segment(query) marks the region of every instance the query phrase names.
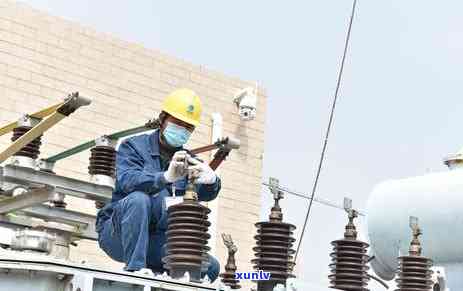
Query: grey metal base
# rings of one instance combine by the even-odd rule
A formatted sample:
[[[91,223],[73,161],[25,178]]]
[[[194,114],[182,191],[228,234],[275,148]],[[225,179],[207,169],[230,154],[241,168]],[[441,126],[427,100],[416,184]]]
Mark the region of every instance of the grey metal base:
[[[162,276],[153,277],[120,271],[98,269],[94,267],[81,264],[74,264],[67,261],[51,259],[47,256],[30,254],[18,253],[7,251],[0,251],[0,290],[17,291],[119,291],[162,291],[166,290],[189,291],[195,291],[218,290],[215,286],[208,284],[200,284],[169,279]]]

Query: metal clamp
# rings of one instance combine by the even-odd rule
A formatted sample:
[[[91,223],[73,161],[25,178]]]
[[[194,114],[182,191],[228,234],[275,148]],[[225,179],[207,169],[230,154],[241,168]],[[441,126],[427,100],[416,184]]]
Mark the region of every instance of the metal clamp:
[[[58,112],[66,116],[68,116],[72,113],[76,111],[79,107],[86,106],[90,104],[91,104],[91,99],[84,97],[79,95],[79,92],[76,92],[69,94],[67,98],[65,100],[64,104],[57,109],[57,113]]]

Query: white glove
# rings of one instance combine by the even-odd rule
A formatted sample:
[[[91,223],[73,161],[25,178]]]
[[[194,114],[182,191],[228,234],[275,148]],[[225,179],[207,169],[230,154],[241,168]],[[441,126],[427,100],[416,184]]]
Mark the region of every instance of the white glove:
[[[168,169],[164,172],[164,176],[165,180],[169,183],[172,183],[183,178],[186,174],[185,167],[184,169],[185,161],[189,155],[184,151],[177,151],[173,156],[170,162]]]
[[[216,174],[209,165],[205,163],[190,157],[188,160],[190,164],[194,164],[193,165],[188,167],[188,171],[190,172],[192,177],[195,178],[195,183],[198,184],[213,184],[216,182],[217,178]]]

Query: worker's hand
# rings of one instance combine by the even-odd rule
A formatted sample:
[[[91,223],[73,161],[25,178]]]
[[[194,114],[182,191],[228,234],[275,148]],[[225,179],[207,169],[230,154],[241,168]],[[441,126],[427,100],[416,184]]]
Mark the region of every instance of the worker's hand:
[[[188,167],[188,171],[190,172],[192,177],[195,179],[195,183],[198,184],[213,184],[216,182],[217,178],[216,174],[208,164],[200,161],[196,159],[190,157],[188,160],[191,165]]]
[[[184,168],[185,162],[185,161],[189,156],[186,151],[177,151],[173,156],[170,162],[168,169],[164,172],[164,176],[166,180],[168,183],[172,183],[182,178],[186,175],[185,166]]]

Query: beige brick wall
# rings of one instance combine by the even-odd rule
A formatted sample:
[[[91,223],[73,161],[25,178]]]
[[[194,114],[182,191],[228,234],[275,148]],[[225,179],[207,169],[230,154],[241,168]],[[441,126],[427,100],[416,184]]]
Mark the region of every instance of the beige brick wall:
[[[238,263],[241,270],[251,270],[249,263],[252,255],[254,229],[253,224],[259,219],[262,164],[261,154],[264,146],[264,127],[266,98],[263,89],[259,88],[257,119],[250,122],[241,122],[232,101],[232,97],[240,87],[254,86],[254,82],[246,82],[164,54],[156,50],[148,49],[139,44],[134,44],[57,17],[51,16],[16,2],[0,0],[0,124],[17,119],[21,113],[31,112],[55,103],[74,90],[93,99],[91,106],[81,109],[46,133],[43,139],[42,156],[47,156],[103,134],[143,124],[159,111],[162,98],[172,90],[179,87],[188,87],[198,92],[202,98],[205,109],[202,122],[192,138],[191,147],[207,144],[211,141],[211,113],[218,112],[222,114],[224,122],[224,135],[236,136],[242,140],[241,150],[233,152],[221,169],[223,186],[218,203],[219,207],[218,231],[232,233],[240,249]],[[87,180],[88,151],[58,163],[56,170],[60,174]],[[73,258],[99,264],[112,264],[98,249],[94,242],[81,242],[73,252]],[[71,200],[71,204],[94,214],[93,204]],[[225,250],[220,242],[217,255],[224,262]],[[0,138],[0,146],[5,147],[9,142],[9,136]]]

